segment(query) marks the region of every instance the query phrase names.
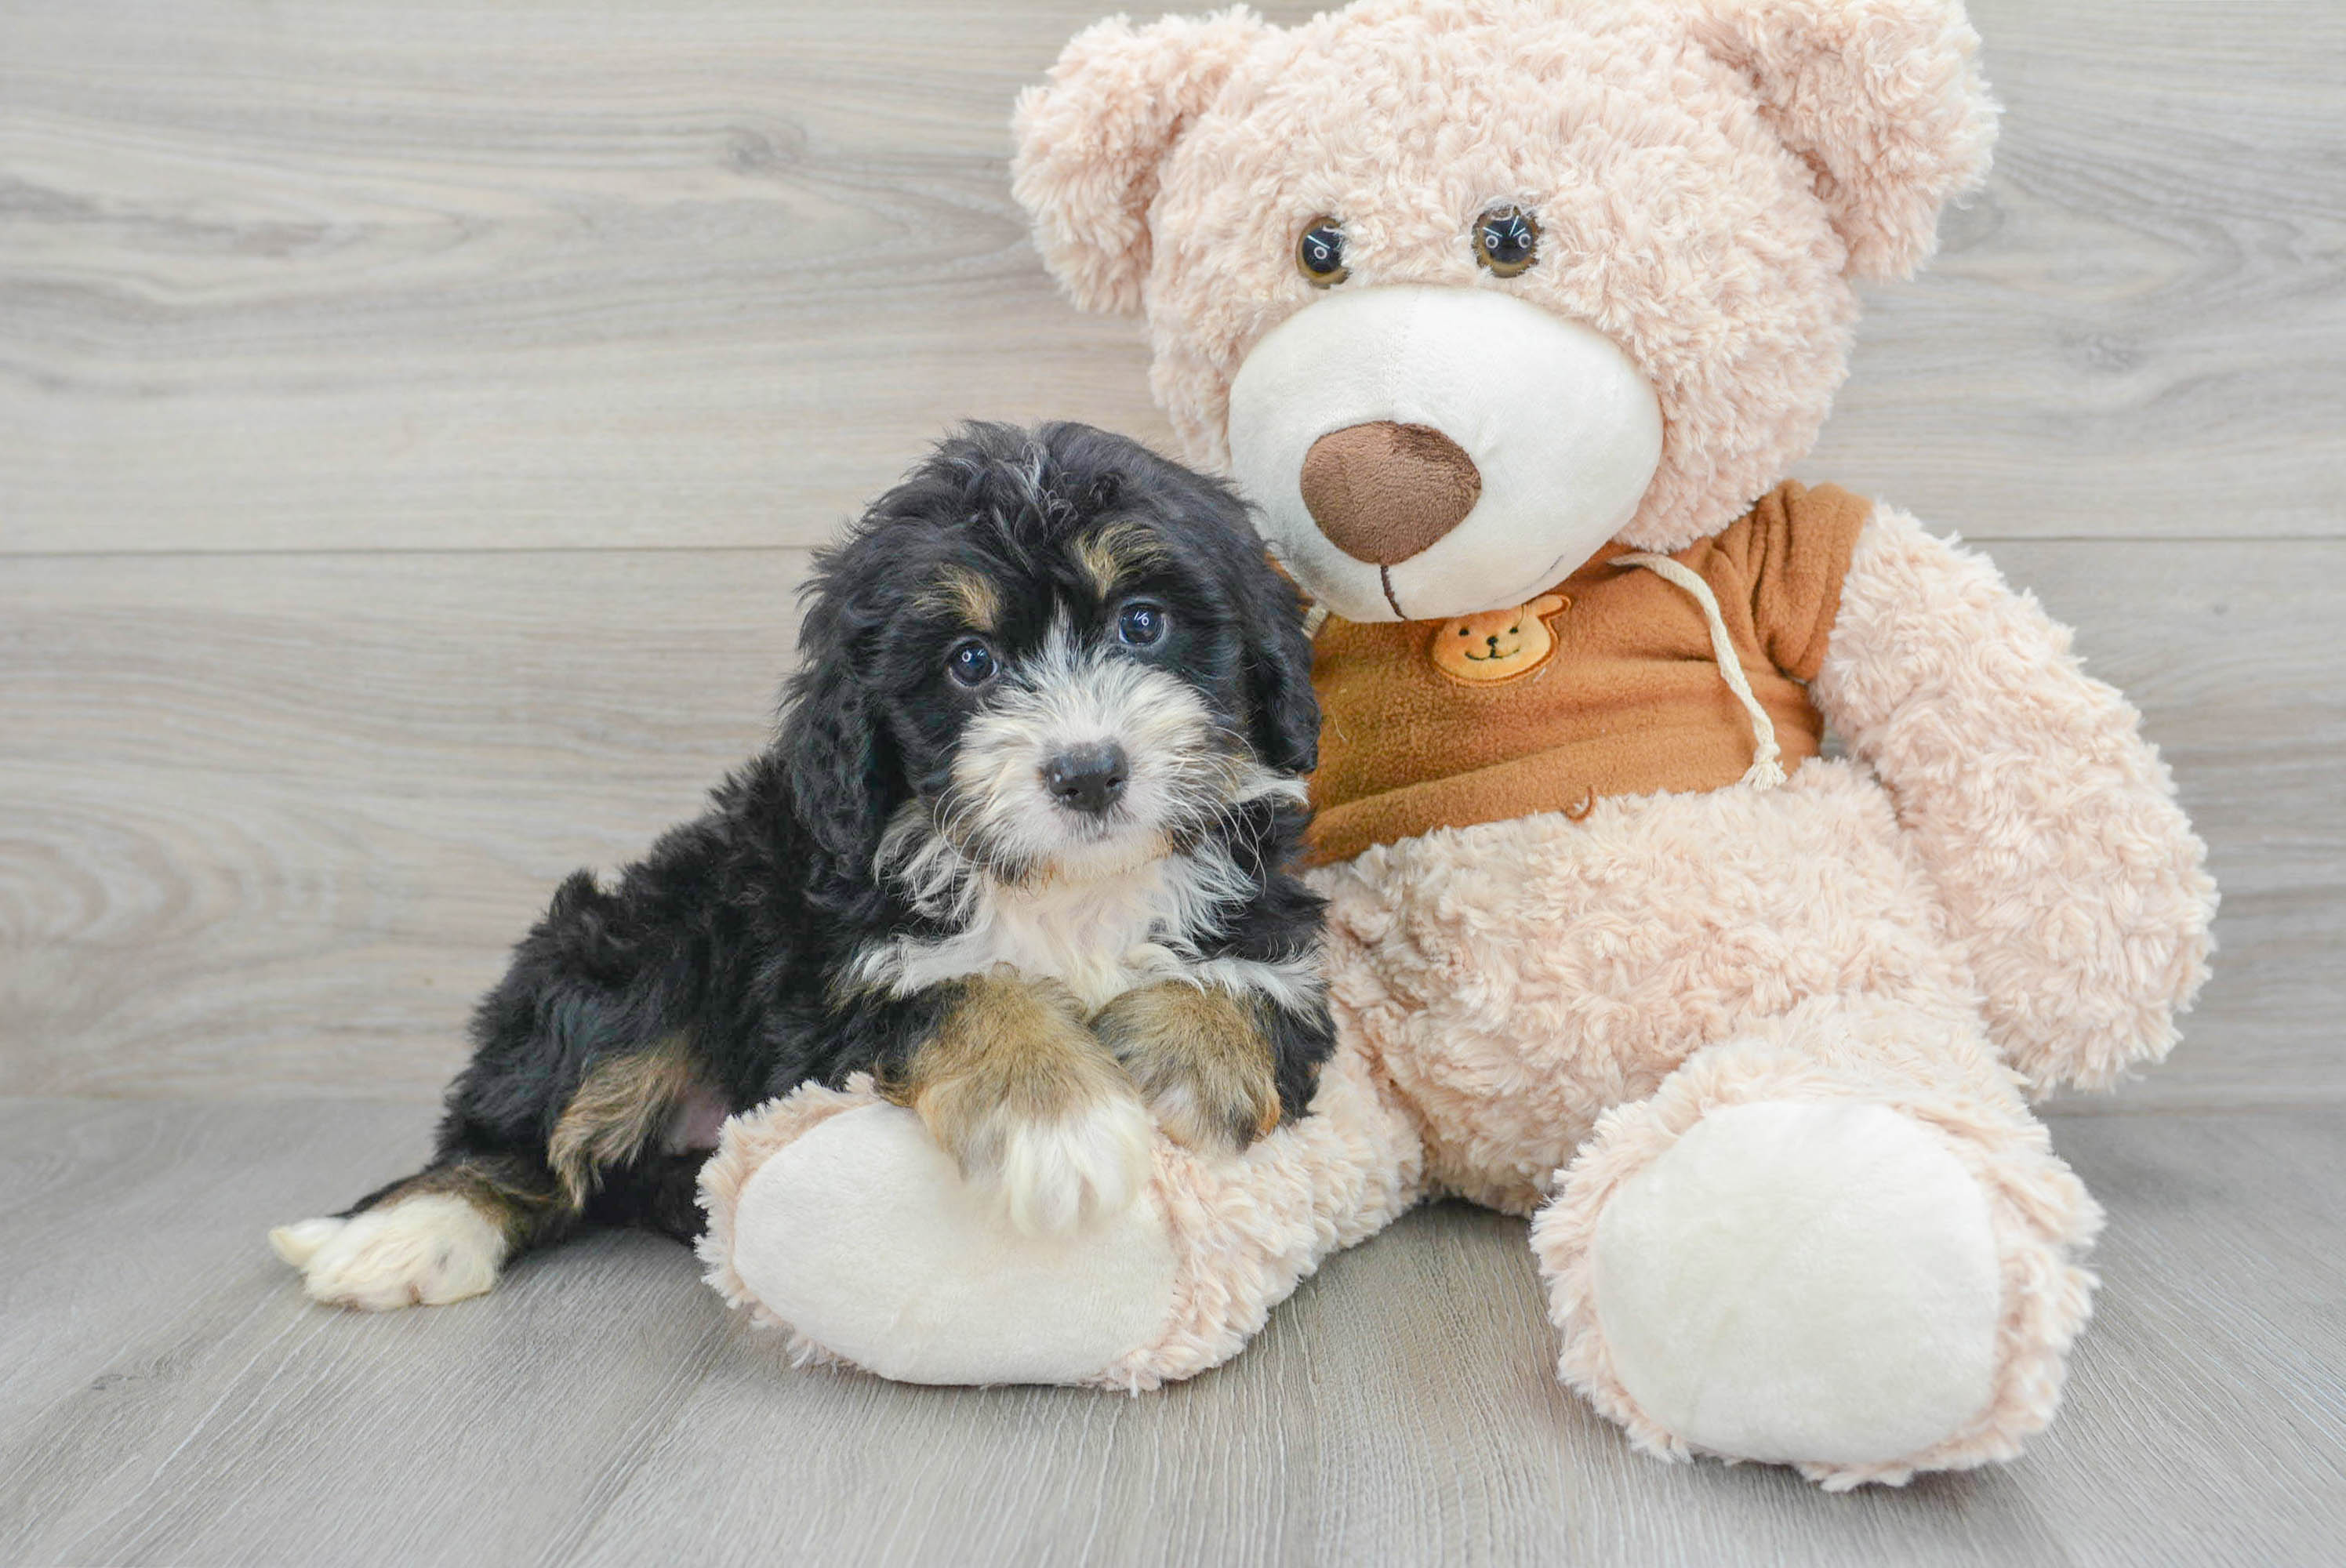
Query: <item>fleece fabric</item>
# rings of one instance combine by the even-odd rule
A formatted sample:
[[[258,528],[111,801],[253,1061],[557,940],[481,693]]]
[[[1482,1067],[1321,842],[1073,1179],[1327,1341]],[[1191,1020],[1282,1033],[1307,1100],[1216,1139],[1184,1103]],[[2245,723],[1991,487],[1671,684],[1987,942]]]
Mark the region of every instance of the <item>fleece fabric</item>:
[[[1753,761],[1752,722],[1721,677],[1702,606],[1658,575],[1615,564],[1627,547],[1613,544],[1516,616],[1366,625],[1330,617],[1316,639],[1314,680],[1324,711],[1321,767],[1313,779],[1313,858],[1328,863],[1445,826],[1472,826],[1544,811],[1582,815],[1596,798],[1710,789],[1736,783]],[[1872,504],[1840,488],[1786,482],[1729,528],[1675,555],[1710,585],[1753,693],[1768,709],[1788,768],[1820,753],[1824,724],[1805,692],[1823,660],[1849,561]]]

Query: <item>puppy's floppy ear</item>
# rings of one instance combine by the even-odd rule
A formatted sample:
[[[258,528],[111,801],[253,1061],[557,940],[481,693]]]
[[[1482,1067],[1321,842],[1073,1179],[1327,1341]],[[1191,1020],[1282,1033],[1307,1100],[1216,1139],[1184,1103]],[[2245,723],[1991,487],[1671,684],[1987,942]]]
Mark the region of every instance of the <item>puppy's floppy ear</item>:
[[[876,706],[857,674],[857,646],[870,618],[854,605],[855,547],[852,544],[819,560],[800,637],[801,666],[788,685],[780,740],[796,813],[828,866],[818,869],[818,879],[859,885],[867,880],[887,815],[895,806],[894,766]]]
[[[1851,276],[1876,280],[1907,277],[1935,249],[1937,216],[1947,200],[1980,186],[1987,171],[1998,110],[1977,71],[1978,39],[1958,0],[1699,0],[1691,21],[1695,39],[1708,54],[1750,76],[1761,112],[1786,146],[1816,169],[1816,189],[1846,248]]]
[[[1302,596],[1291,582],[1273,569],[1267,559],[1248,576],[1251,586],[1248,603],[1247,693],[1250,704],[1250,743],[1268,766],[1286,773],[1307,774],[1316,769],[1321,714],[1311,682],[1313,646],[1304,628]]]
[[[1137,311],[1151,255],[1147,212],[1157,193],[1159,166],[1189,119],[1208,107],[1244,54],[1273,29],[1245,6],[1199,17],[1171,16],[1138,28],[1120,15],[1094,25],[1066,45],[1045,86],[1026,88],[1015,108],[1014,193],[1033,219],[1036,243],[1050,271],[1082,310],[1123,313]]]

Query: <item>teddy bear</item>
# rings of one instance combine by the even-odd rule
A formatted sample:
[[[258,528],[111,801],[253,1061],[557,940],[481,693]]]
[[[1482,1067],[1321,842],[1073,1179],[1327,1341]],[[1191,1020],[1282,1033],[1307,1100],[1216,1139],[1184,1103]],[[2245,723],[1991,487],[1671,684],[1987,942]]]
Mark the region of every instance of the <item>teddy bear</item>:
[[[2052,1417],[2093,1282],[2083,1263],[2100,1214],[2030,1107],[2056,1086],[2106,1087],[2167,1054],[2205,972],[2216,894],[2168,775],[2120,694],[2083,671],[2066,631],[1984,559],[1890,504],[1792,481],[1848,369],[1861,281],[1903,279],[1932,253],[1939,210],[1984,179],[1996,118],[1964,13],[1948,0],[1367,0],[1286,28],[1241,9],[1086,30],[1015,108],[1015,185],[1047,266],[1078,306],[1146,320],[1153,388],[1188,456],[1237,480],[1272,552],[1319,607],[1313,680],[1325,711],[1310,878],[1329,903],[1324,979],[1341,1036],[1308,1114],[1232,1156],[1159,1142],[1142,1199],[1076,1237],[1024,1237],[976,1205],[913,1118],[860,1082],[811,1088],[735,1121],[703,1176],[710,1281],[798,1349],[908,1380],[1156,1387],[1231,1359],[1317,1264],[1435,1196],[1525,1216],[1566,1380],[1652,1454],[1787,1463],[1831,1490],[2007,1459]]]

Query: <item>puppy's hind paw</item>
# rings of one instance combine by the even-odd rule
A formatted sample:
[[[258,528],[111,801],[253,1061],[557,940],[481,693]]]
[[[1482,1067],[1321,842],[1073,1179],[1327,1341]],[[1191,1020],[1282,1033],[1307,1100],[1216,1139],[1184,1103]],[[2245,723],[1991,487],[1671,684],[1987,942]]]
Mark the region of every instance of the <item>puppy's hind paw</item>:
[[[465,1199],[447,1193],[409,1196],[346,1218],[312,1218],[271,1230],[270,1243],[282,1259],[302,1271],[306,1294],[322,1303],[376,1311],[415,1305],[443,1305],[483,1293],[494,1286],[507,1250],[505,1237],[491,1221]]]
[[[1061,1234],[1115,1217],[1132,1204],[1148,1178],[1153,1125],[1145,1109],[1128,1095],[1116,1095],[1049,1120],[1015,1120],[1003,1129],[995,1176],[1011,1222],[1018,1230],[1034,1235]]]
[[[340,1219],[321,1217],[304,1220],[272,1228],[267,1236],[271,1247],[281,1260],[297,1268],[304,1268],[312,1257],[349,1222]]]

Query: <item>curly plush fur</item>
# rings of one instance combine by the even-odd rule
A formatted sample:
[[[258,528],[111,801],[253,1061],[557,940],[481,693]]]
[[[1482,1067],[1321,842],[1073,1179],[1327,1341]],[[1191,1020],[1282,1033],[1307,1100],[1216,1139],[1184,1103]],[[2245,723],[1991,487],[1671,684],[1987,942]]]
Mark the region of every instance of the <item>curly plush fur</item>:
[[[1151,382],[1194,462],[1225,462],[1227,390],[1250,346],[1318,296],[1290,259],[1295,231],[1317,213],[1342,215],[1352,289],[1398,284],[1494,287],[1457,239],[1495,200],[1535,209],[1552,258],[1507,287],[1559,316],[1593,325],[1628,353],[1669,411],[1661,470],[1620,539],[1641,549],[1673,551],[1729,524],[1812,444],[1845,371],[1858,309],[1852,280],[1903,276],[1932,253],[1939,207],[1984,178],[1995,113],[1974,64],[1978,41],[1955,7],[1908,0],[1758,0],[1707,5],[1537,0],[1369,0],[1284,30],[1243,7],[1137,27],[1120,18],[1100,23],[1070,43],[1048,83],[1019,100],[1015,180],[1047,262],[1079,306],[1147,315],[1155,357]]]
[[[2100,1218],[2025,1098],[2063,1084],[2099,1087],[2164,1054],[2205,973],[2215,894],[2166,770],[2120,695],[2082,671],[2063,630],[1978,557],[1877,506],[1854,544],[1811,700],[1848,744],[1847,759],[1806,761],[1784,784],[1597,799],[1587,810],[1438,828],[1313,873],[1329,907],[1327,987],[1340,1037],[1311,1120],[1221,1164],[1159,1151],[1150,1197],[1177,1281],[1129,1287],[1157,1327],[1112,1357],[1053,1369],[1056,1380],[1143,1387],[1233,1355],[1303,1274],[1428,1192],[1529,1214],[1566,1379],[1651,1452],[1786,1461],[1833,1489],[2005,1458],[2052,1417],[2092,1282],[2081,1261]],[[1728,525],[1808,449],[1846,368],[1858,279],[1902,276],[1929,254],[1940,206],[1981,179],[1995,121],[1961,7],[1945,0],[1370,0],[1283,30],[1244,12],[1089,29],[1018,107],[1016,181],[1046,260],[1080,305],[1147,314],[1158,393],[1197,457],[1224,458],[1230,383],[1264,335],[1328,297],[1295,262],[1296,236],[1322,215],[1341,221],[1346,291],[1392,285],[1504,294],[1604,335],[1651,384],[1667,429],[1660,461],[1618,544],[1672,552]],[[1479,266],[1468,235],[1494,202],[1536,213],[1540,260],[1516,275]],[[788,1104],[736,1125],[745,1152],[801,1115]],[[800,1330],[897,1307],[832,1295]],[[923,1278],[920,1303],[933,1315],[964,1298],[953,1278]],[[785,1224],[789,1193],[731,1223]],[[720,1215],[740,1196],[732,1173],[709,1194]]]

